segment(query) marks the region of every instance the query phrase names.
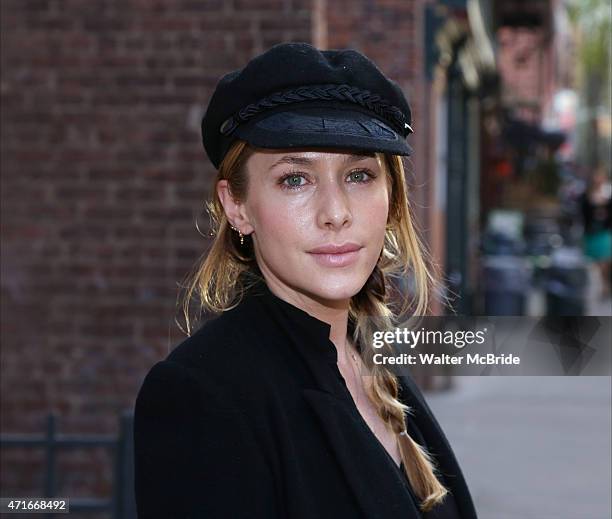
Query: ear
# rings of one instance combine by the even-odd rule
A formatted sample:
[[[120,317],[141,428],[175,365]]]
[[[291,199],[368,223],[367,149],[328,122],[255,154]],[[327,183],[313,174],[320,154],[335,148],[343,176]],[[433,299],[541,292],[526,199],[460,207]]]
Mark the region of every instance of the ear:
[[[218,180],[216,187],[218,196],[220,200],[229,223],[231,225],[237,229],[244,235],[248,235],[253,232],[253,228],[250,222],[244,203],[234,199],[231,193],[228,181],[226,179]]]

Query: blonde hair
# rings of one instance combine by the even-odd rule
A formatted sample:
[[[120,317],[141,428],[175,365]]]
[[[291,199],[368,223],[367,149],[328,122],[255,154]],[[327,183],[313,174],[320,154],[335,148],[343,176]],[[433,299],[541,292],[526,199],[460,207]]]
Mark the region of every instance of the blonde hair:
[[[359,293],[352,297],[349,307],[349,331],[362,360],[367,360],[371,347],[368,339],[375,330],[390,329],[396,316],[405,314],[410,309],[415,316],[425,315],[429,309],[429,295],[432,288],[437,285],[437,267],[432,263],[428,268],[427,262],[430,258],[416,231],[411,213],[401,156],[376,153],[376,157],[386,173],[390,191],[390,208],[383,249],[378,263]],[[218,180],[227,179],[233,198],[245,201],[248,188],[248,177],[244,166],[248,158],[255,150],[245,142],[238,140],[230,148],[219,168],[212,201],[205,203],[211,219],[213,242],[208,253],[201,258],[186,280],[182,306],[187,328],[187,334],[191,334],[189,306],[196,294],[199,299],[197,311],[222,312],[238,304],[248,287],[260,279],[250,236],[245,236],[241,246],[237,235],[231,228],[216,190]],[[372,380],[365,389],[383,422],[395,433],[406,474],[415,493],[421,501],[421,509],[426,512],[442,501],[448,490],[436,478],[433,460],[427,452],[408,435],[405,429],[405,414],[411,412],[411,408],[398,400],[399,384],[396,376],[383,365],[368,363]],[[410,300],[404,298],[398,312],[392,312],[388,284],[392,276],[407,276],[410,272],[414,280],[414,297]]]

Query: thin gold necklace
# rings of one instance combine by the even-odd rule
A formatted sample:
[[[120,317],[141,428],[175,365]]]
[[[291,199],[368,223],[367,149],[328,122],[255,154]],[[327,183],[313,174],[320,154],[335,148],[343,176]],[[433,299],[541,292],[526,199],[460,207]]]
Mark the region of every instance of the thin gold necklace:
[[[360,398],[360,386],[359,373],[355,373],[355,369],[351,363],[351,370],[354,376],[354,380],[358,381],[357,382],[356,393],[356,399],[355,404],[358,405]],[[354,362],[359,366],[359,360],[357,357],[356,353],[352,351],[352,346],[349,350],[349,344],[350,344],[348,340],[346,340],[345,345],[345,351],[348,351]]]

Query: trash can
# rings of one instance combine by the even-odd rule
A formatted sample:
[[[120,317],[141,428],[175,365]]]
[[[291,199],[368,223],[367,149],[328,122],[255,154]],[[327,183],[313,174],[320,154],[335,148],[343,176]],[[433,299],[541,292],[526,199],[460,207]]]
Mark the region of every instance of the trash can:
[[[482,258],[485,314],[489,316],[515,316],[524,315],[526,304],[526,295],[531,276],[531,265],[526,258],[519,256],[486,256]]]
[[[581,250],[577,248],[562,247],[553,254],[547,275],[546,290],[547,316],[581,316],[585,314],[586,294],[588,279],[588,268]]]
[[[514,237],[498,232],[487,231],[483,234],[481,248],[482,252],[487,256],[500,255],[504,256],[519,255],[523,254],[525,247],[525,245],[523,241]]]

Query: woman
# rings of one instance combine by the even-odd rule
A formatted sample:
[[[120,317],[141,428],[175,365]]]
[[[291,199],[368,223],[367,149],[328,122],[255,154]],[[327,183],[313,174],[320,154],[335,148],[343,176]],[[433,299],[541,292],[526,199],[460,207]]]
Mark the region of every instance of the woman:
[[[609,182],[603,169],[597,169],[589,180],[587,188],[581,198],[581,205],[584,228],[584,240],[583,247],[585,255],[591,259],[597,266],[602,283],[600,297],[605,298],[610,297],[610,267],[612,255],[612,195]]]
[[[184,305],[189,330],[189,302],[196,293],[202,309],[219,313],[149,371],[137,399],[135,413],[136,495],[139,517],[190,518],[476,518],[468,488],[447,441],[414,383],[368,361],[374,325],[392,326],[386,293],[389,274],[412,271],[418,291],[411,308],[417,315],[426,311],[428,287],[433,279],[424,262],[422,248],[410,220],[401,156],[411,153],[405,138],[411,131],[411,111],[399,87],[383,75],[369,59],[354,51],[319,51],[306,43],[279,44],[219,81],[202,122],[204,146],[212,163],[219,169],[214,200],[210,205],[215,237],[211,249],[191,278]]]

